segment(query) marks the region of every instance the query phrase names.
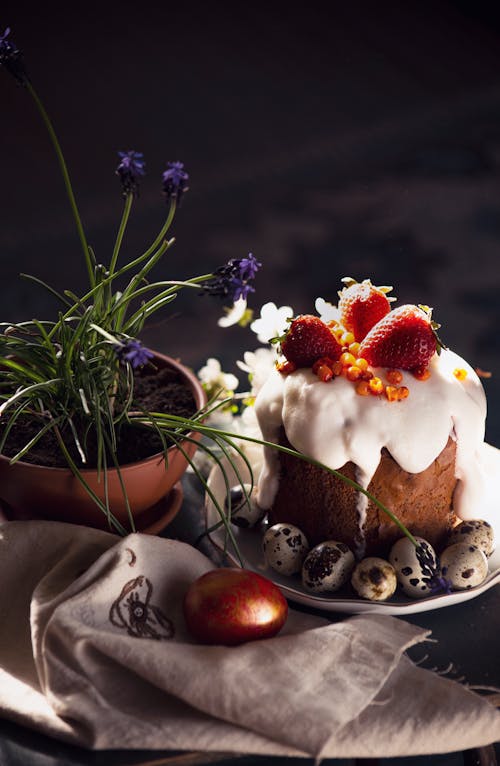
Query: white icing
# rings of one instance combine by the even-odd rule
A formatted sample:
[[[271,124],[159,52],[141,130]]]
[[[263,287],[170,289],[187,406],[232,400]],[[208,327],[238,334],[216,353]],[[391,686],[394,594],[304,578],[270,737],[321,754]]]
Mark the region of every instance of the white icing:
[[[364,528],[366,521],[369,501],[367,496],[361,492],[358,491],[356,501],[356,509],[358,524],[358,533],[354,542],[355,546],[356,559],[361,560],[364,556],[366,548],[365,539]],[[355,479],[358,484],[360,484],[360,476],[361,472],[359,468],[356,469]]]
[[[461,518],[477,518],[485,487],[485,472],[481,462],[486,416],[486,399],[481,382],[473,369],[466,361],[450,350],[443,350],[440,356],[435,355],[429,366],[431,377],[421,382],[410,373],[404,371],[401,383],[410,389],[408,399],[390,403],[385,396],[361,396],[356,391],[355,384],[340,376],[327,383],[322,383],[310,369],[300,369],[289,375],[283,375],[274,369],[256,398],[255,409],[264,440],[277,443],[282,425],[289,441],[295,449],[333,469],[338,469],[351,460],[358,468],[357,482],[367,488],[379,464],[381,451],[385,447],[400,466],[407,472],[418,473],[429,467],[445,447],[450,436],[457,442],[455,473],[459,481],[454,497],[454,512]],[[259,481],[258,502],[265,510],[271,507],[278,488],[278,451],[271,448],[264,448],[264,464]],[[459,381],[453,372],[457,368],[467,370],[466,380]],[[385,370],[374,368],[373,373],[385,380]]]
[[[484,443],[480,452],[480,459],[479,466],[484,479],[485,492],[481,499],[481,504],[475,509],[476,511],[474,518],[480,518],[487,522],[492,526],[494,533],[496,548],[500,541],[500,450],[486,443]],[[467,517],[472,519],[472,513]]]

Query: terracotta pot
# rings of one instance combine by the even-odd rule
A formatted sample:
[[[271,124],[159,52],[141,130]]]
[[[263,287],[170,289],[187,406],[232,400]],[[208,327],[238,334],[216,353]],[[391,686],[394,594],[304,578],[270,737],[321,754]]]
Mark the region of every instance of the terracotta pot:
[[[40,466],[20,461],[10,466],[8,458],[0,456],[0,498],[8,518],[40,518],[77,523],[100,528],[109,529],[108,521],[104,513],[89,496],[80,482],[69,469]],[[167,466],[162,452],[139,462],[121,466],[121,475],[124,483],[137,530],[157,531],[162,521],[166,524],[180,505],[183,496],[177,484],[188,466],[188,461],[175,445],[168,449]],[[113,514],[128,531],[131,527],[117,469],[108,469],[108,489],[109,503]],[[155,353],[155,364],[159,367],[169,367],[179,372],[193,393],[197,408],[201,408],[206,402],[205,393],[199,381],[189,369],[167,356]],[[102,501],[105,496],[103,475],[99,477],[96,470],[84,469],[80,472],[87,483]],[[185,440],[182,447],[191,458],[195,454],[197,445]],[[191,438],[199,440],[200,434],[190,433]]]

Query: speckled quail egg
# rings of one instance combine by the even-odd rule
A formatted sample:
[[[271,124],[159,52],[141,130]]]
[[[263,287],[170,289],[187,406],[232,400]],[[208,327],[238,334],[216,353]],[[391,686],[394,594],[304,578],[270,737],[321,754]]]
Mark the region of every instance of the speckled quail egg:
[[[437,563],[435,551],[427,541],[420,537],[414,537],[419,545],[418,552],[416,547],[407,537],[403,537],[393,545],[388,559],[396,571],[397,579],[406,595],[412,598],[423,598],[431,595],[431,587],[430,578],[437,573]]]
[[[284,523],[277,523],[267,529],[263,537],[263,551],[266,562],[274,570],[284,575],[291,575],[300,572],[305,558],[309,550],[309,544],[305,535],[299,528],[293,525]]]
[[[354,554],[344,542],[327,541],[317,545],[309,552],[304,561],[302,569],[302,580],[304,587],[313,592],[332,592],[338,590],[349,578],[355,563]]]
[[[252,527],[259,523],[267,513],[258,504],[256,500],[256,487],[252,488],[250,484],[236,485],[230,489],[231,511],[231,522],[236,526],[248,528]],[[228,503],[226,497],[225,506],[225,511],[228,512]]]
[[[351,583],[354,589],[360,597],[375,601],[385,601],[393,595],[397,586],[397,581],[396,572],[393,566],[387,561],[381,558],[375,557],[367,557],[360,561],[356,566],[351,577]]]
[[[489,523],[480,519],[474,519],[464,521],[452,529],[448,537],[447,546],[457,543],[465,543],[473,545],[481,549],[488,558],[494,550],[494,534],[493,529]]]
[[[448,547],[441,553],[441,569],[442,575],[450,584],[453,590],[466,590],[478,585],[484,580],[488,573],[488,563],[487,558],[483,551],[478,547],[464,542],[459,542]]]

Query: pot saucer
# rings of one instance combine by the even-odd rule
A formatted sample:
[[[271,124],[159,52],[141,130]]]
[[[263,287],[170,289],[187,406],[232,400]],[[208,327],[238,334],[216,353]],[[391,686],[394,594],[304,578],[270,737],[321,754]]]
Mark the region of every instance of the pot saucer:
[[[183,500],[183,490],[180,482],[178,481],[166,496],[162,498],[159,502],[152,506],[143,513],[137,523],[137,531],[146,534],[156,535],[160,533],[175,517],[181,508]]]
[[[183,500],[183,492],[181,483],[179,482],[173,486],[168,494],[155,504],[142,513],[140,517],[136,522],[136,531],[145,534],[156,535],[163,531],[168,524],[173,520],[181,508]],[[4,521],[35,520],[41,520],[40,517],[36,517],[25,513],[21,510],[14,510],[5,503],[0,503],[0,523]]]

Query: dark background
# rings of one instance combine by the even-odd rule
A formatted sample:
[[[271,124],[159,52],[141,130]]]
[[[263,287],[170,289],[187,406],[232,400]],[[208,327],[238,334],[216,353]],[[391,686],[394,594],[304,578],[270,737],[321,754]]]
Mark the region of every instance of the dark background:
[[[500,14],[484,2],[387,2],[381,1],[293,4],[161,2],[38,3],[4,0],[0,6],[0,31],[8,25],[25,58],[33,81],[54,122],[67,159],[88,238],[101,262],[108,262],[123,204],[115,171],[119,148],[144,151],[148,170],[127,233],[122,259],[140,254],[158,232],[165,212],[160,179],[166,160],[183,160],[190,174],[190,189],[173,227],[177,242],[155,274],[161,280],[203,273],[252,251],[263,264],[251,305],[257,309],[266,301],[292,305],[296,311],[312,311],[317,295],[335,300],[342,276],[371,277],[376,284],[392,284],[399,301],[433,305],[443,340],[473,364],[494,373],[485,384],[489,402],[488,440],[500,447]],[[86,273],[64,189],[47,135],[28,95],[4,72],[0,72],[0,321],[53,317],[57,306],[44,291],[19,278],[19,271],[34,274],[58,288],[85,291]],[[226,370],[257,344],[249,330],[217,328],[220,305],[191,293],[178,299],[173,310],[157,316],[143,337],[146,343],[199,369],[209,355],[220,357]],[[448,623],[458,641],[479,630],[493,591],[473,602],[464,622],[456,611],[443,621],[438,612],[432,626],[438,636]],[[15,730],[11,740],[7,728],[7,752],[22,760],[27,746],[45,750]],[[487,651],[473,660],[490,667]]]
[[[190,174],[190,188],[172,230],[177,242],[155,274],[160,279],[182,278],[211,270],[229,258],[254,253],[263,264],[251,304],[257,309],[268,300],[310,312],[318,295],[334,300],[344,275],[392,285],[399,301],[433,305],[443,340],[475,365],[494,373],[485,384],[489,400],[488,439],[500,445],[500,272],[497,265],[500,246],[500,18],[484,2],[358,2],[303,5],[300,11],[291,5],[103,2],[98,4],[38,5],[7,1],[0,8],[0,29],[10,26],[35,84],[56,126],[67,159],[88,238],[101,262],[108,262],[121,212],[116,150],[133,148],[144,152],[148,171],[131,219],[122,258],[131,258],[143,250],[159,231],[165,210],[161,192],[161,173],[167,160],[183,159]],[[56,306],[43,290],[19,279],[19,271],[37,275],[59,289],[84,290],[86,273],[60,175],[46,134],[29,96],[4,72],[0,73],[0,139],[2,150],[0,197],[1,319],[51,318]],[[245,350],[257,346],[249,330],[217,328],[220,305],[190,293],[152,322],[143,340],[199,369],[208,356],[218,356],[229,371]]]

